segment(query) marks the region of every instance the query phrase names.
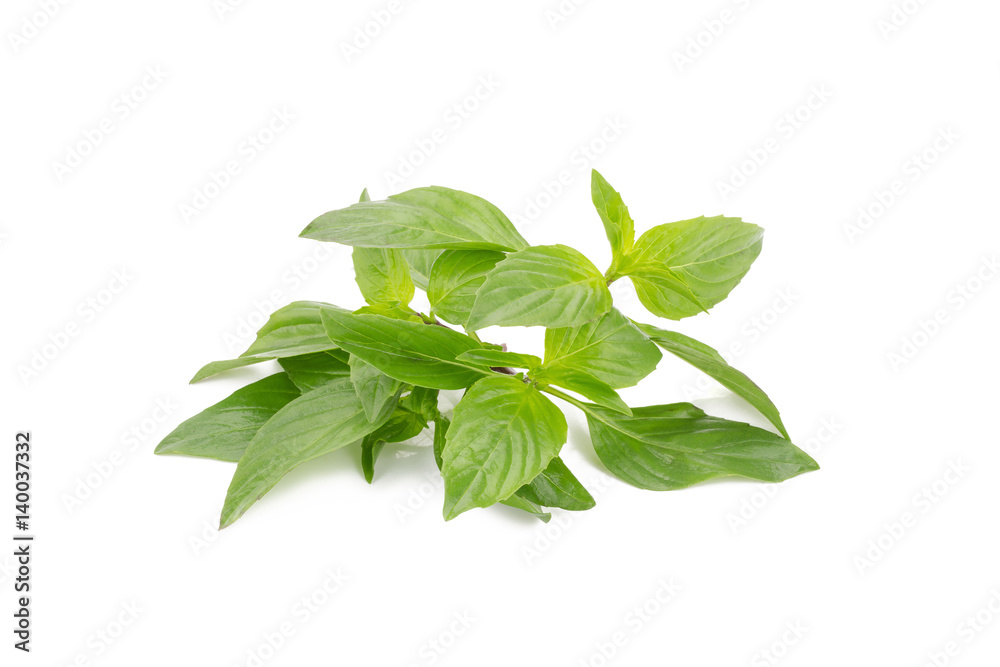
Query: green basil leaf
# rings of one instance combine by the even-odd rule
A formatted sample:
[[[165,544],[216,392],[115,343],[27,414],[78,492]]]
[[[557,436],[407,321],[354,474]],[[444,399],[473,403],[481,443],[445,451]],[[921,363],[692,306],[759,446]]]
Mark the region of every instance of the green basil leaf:
[[[520,491],[504,500],[500,501],[500,504],[529,513],[536,517],[544,523],[548,523],[551,519],[551,514],[544,511],[543,507],[521,495]]]
[[[515,495],[538,505],[546,507],[556,507],[572,511],[584,511],[594,507],[596,502],[590,493],[568,468],[559,456],[551,461],[546,469],[527,485],[521,488]]]
[[[613,251],[615,262],[631,251],[634,243],[634,223],[621,196],[597,170],[592,170],[592,201],[601,219]]]
[[[370,485],[373,481],[375,464],[386,443],[404,442],[417,436],[427,427],[427,420],[420,415],[405,409],[397,408],[388,421],[375,431],[365,436],[362,442],[362,466],[365,479]]]
[[[300,236],[323,241],[330,241],[352,246],[414,249],[455,248],[509,251],[520,250],[528,245],[505,215],[497,208],[485,200],[464,192],[438,187],[416,188],[383,201],[358,203],[348,208],[326,213],[309,224]]]
[[[300,391],[285,373],[279,373],[265,378],[240,389],[227,398],[182,423],[161,441],[155,450],[155,454],[176,454],[234,462],[239,460],[251,440],[260,428],[278,411],[300,395]]]
[[[275,414],[256,434],[240,460],[228,491],[221,517],[220,528],[228,527],[289,472],[301,464],[361,439],[381,425],[368,420],[362,405],[349,378],[342,378],[293,400]]]
[[[434,420],[435,426],[433,440],[433,448],[435,461],[439,470],[443,469],[443,451],[446,444],[446,438],[448,429],[452,421],[442,416],[440,416]]]
[[[408,266],[400,251],[393,249],[356,247],[352,252],[356,281],[366,301],[370,304],[399,305],[405,306],[409,304],[415,293],[414,285],[411,279]]]
[[[603,275],[585,256],[568,246],[555,245],[533,247],[510,254],[491,271],[478,292],[467,325],[467,329],[475,331],[492,325],[566,327],[579,326],[608,312],[612,306],[612,297]]]
[[[296,386],[304,393],[317,388],[337,379],[350,376],[349,353],[343,350],[336,349],[328,351],[278,359],[278,362]]]
[[[647,324],[637,323],[638,327],[653,341],[665,350],[673,354],[699,369],[748,402],[772,423],[786,439],[791,439],[782,422],[778,409],[760,387],[742,372],[729,365],[719,353],[709,346],[694,339],[679,333],[665,330]]]
[[[437,419],[440,415],[438,408],[439,390],[422,387],[414,387],[410,393],[403,399],[402,403],[403,407],[424,417],[426,421],[431,421]]]
[[[544,386],[554,385],[581,395],[596,404],[627,415],[632,415],[631,409],[620,397],[611,386],[590,374],[580,370],[562,367],[541,369],[530,375],[532,379]]]
[[[352,314],[339,310],[330,309],[323,312],[323,321],[329,337],[338,346],[374,366],[387,375],[408,384],[436,389],[461,389],[471,385],[490,371],[484,367],[456,360],[457,355],[472,349],[480,349],[481,345],[471,338],[445,327],[398,320],[380,316]]]
[[[351,381],[369,419],[375,421],[388,404],[396,400],[403,387],[403,383],[384,374],[380,370],[356,356],[352,355],[349,363]]]
[[[562,412],[535,388],[511,376],[496,375],[479,381],[469,389],[456,407],[442,456],[446,495],[444,511],[445,520],[449,520],[470,509],[490,506],[509,497],[522,486],[534,479],[559,452],[567,437],[567,424]]]
[[[710,218],[704,217],[660,225],[649,230],[640,237],[620,273],[629,276],[635,284],[640,301],[656,316],[677,320],[706,311],[725,299],[746,274],[761,251],[763,230],[740,219],[718,216]]]
[[[505,367],[529,369],[529,370],[539,368],[542,364],[542,360],[536,356],[499,350],[472,350],[459,355],[458,360],[491,367]]]
[[[432,313],[444,320],[457,325],[465,326],[468,321],[478,290],[486,279],[486,275],[505,257],[501,252],[482,250],[448,250],[441,254],[431,272],[427,295],[432,307]]]
[[[401,252],[410,269],[411,278],[415,285],[426,292],[429,287],[429,280],[432,268],[436,260],[445,251],[438,249],[429,250],[407,249],[402,249]]]
[[[320,310],[324,308],[340,309],[329,304],[309,301],[302,301],[292,303],[274,312],[266,324],[258,331],[256,341],[237,359],[209,363],[197,372],[191,383],[197,382],[222,372],[259,363],[264,361],[307,354],[337,348],[327,336],[320,320]]]
[[[581,370],[603,381],[615,389],[633,386],[653,371],[662,357],[661,351],[633,323],[615,308],[599,319],[576,328],[548,329],[545,335],[545,368],[550,369],[564,368]]]
[[[690,403],[633,408],[633,417],[628,417],[597,407],[586,408],[592,441],[599,458],[618,477],[638,487],[653,490],[670,490],[684,488],[712,478],[734,475],[767,482],[778,482],[819,468],[810,456],[787,440],[771,432],[742,423],[709,416]]]

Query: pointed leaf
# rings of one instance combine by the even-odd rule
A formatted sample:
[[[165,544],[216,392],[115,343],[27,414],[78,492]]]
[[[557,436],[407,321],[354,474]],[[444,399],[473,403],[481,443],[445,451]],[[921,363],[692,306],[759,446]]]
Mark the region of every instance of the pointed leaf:
[[[420,415],[404,408],[397,408],[390,418],[376,430],[365,437],[362,442],[362,464],[363,472],[367,482],[371,484],[373,480],[375,464],[386,443],[392,443],[403,442],[419,435],[427,426],[427,420]]]
[[[814,460],[786,439],[767,431],[742,423],[709,416],[690,403],[633,408],[633,417],[628,417],[597,407],[586,408],[593,443],[600,460],[618,477],[638,487],[653,490],[670,490],[684,488],[715,477],[735,475],[768,482],[778,482],[818,468]]]
[[[467,193],[440,187],[416,188],[383,201],[358,203],[348,208],[326,213],[310,223],[302,233],[302,237],[364,247],[426,249],[441,248],[455,248],[512,251],[527,247],[527,243],[501,211],[485,200]]]
[[[592,496],[568,468],[560,457],[556,457],[551,461],[546,469],[527,485],[521,488],[515,495],[544,507],[556,507],[572,511],[584,511],[594,507],[597,503]]]
[[[343,350],[336,349],[327,351],[279,359],[279,363],[296,386],[304,393],[317,388],[337,379],[350,376],[349,353]]]
[[[554,245],[533,247],[510,254],[491,271],[477,294],[467,328],[474,331],[493,325],[565,327],[579,326],[608,312],[612,306],[612,297],[603,275],[585,256],[568,246]]]
[[[447,250],[439,257],[432,270],[428,287],[427,295],[432,307],[432,313],[450,323],[463,326],[467,323],[475,300],[477,291],[485,281],[487,274],[506,256],[500,252],[480,250]]]
[[[631,251],[634,243],[634,223],[621,196],[598,171],[592,170],[592,201],[602,221],[616,260]]]
[[[544,523],[548,523],[551,519],[551,513],[545,512],[544,508],[516,492],[515,494],[504,500],[500,501],[500,504],[529,513],[539,519]]]
[[[535,388],[511,376],[496,375],[479,381],[471,387],[456,407],[442,456],[446,495],[444,517],[449,520],[470,509],[489,506],[506,499],[544,470],[566,441],[567,425],[562,412]]]
[[[459,355],[458,360],[470,362],[491,367],[505,367],[529,369],[534,369],[542,366],[542,360],[536,356],[499,350],[472,350]]]
[[[557,368],[541,369],[532,374],[530,378],[544,386],[554,385],[581,395],[588,399],[596,404],[627,415],[632,415],[630,408],[608,384],[597,378],[583,371],[562,367]]]
[[[446,438],[448,429],[451,423],[449,419],[439,416],[435,421],[433,441],[433,445],[435,461],[439,470],[443,469],[443,451],[446,444]]]
[[[369,419],[375,421],[382,412],[387,404],[398,399],[398,394],[402,388],[403,383],[386,375],[376,368],[359,357],[352,355],[349,363],[351,381]]]
[[[581,370],[592,375],[615,389],[633,386],[654,370],[662,355],[655,345],[627,318],[615,308],[599,319],[576,328],[548,329],[545,335],[545,368],[554,370],[560,368]]]
[[[260,428],[283,407],[299,396],[300,392],[285,373],[279,373],[253,383],[236,391],[232,395],[182,423],[160,442],[155,450],[155,454],[174,454],[208,458],[233,462],[240,459],[249,443]]]

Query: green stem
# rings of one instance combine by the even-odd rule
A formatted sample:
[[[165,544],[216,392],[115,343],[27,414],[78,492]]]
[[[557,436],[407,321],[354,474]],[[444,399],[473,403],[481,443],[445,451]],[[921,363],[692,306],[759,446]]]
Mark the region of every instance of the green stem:
[[[541,390],[568,402],[590,415],[597,416],[590,410],[590,406],[586,403],[575,398],[551,386],[546,386]]]

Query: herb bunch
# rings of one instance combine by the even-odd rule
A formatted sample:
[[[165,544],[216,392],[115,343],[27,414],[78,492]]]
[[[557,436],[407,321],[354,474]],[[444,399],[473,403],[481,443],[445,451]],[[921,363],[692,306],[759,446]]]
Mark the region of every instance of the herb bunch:
[[[636,239],[633,220],[619,193],[594,170],[591,195],[613,251],[611,266],[603,273],[579,251],[564,245],[530,246],[500,210],[480,197],[440,187],[417,188],[373,203],[365,191],[359,204],[324,214],[307,226],[300,236],[352,246],[356,280],[368,305],[353,312],[325,302],[294,302],[273,313],[249,349],[238,358],[206,364],[191,381],[274,359],[283,370],[249,385],[180,425],[159,444],[155,451],[238,462],[222,511],[221,527],[229,526],[295,467],[339,448],[358,445],[365,477],[371,483],[377,459],[386,444],[405,442],[433,427],[433,454],[445,482],[444,519],[501,503],[549,520],[548,508],[583,511],[595,505],[593,497],[558,456],[567,439],[567,419],[546,393],[584,412],[596,454],[609,471],[630,484],[649,490],[676,490],[719,476],[737,476],[775,483],[819,467],[790,440],[776,407],[760,388],[708,346],[682,334],[631,320],[614,307],[609,285],[622,277],[632,280],[641,303],[655,316],[675,321],[707,311],[730,295],[761,251],[763,230],[738,218],[704,217],[654,226]],[[688,402],[629,408],[615,390],[637,385],[660,362],[662,349],[690,363],[750,403],[778,433],[709,415]],[[482,340],[476,332],[492,326],[545,326],[544,359]],[[443,390],[465,391],[450,417],[438,410],[438,393]],[[426,292],[432,310],[426,315],[409,308],[417,286]]]

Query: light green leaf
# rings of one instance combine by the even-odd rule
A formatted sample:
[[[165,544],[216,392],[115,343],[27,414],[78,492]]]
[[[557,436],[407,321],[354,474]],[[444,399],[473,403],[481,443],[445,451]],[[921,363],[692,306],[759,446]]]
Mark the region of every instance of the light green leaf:
[[[778,482],[818,468],[814,460],[786,439],[770,432],[746,424],[709,416],[690,403],[633,408],[633,417],[628,417],[597,407],[585,408],[595,450],[602,461],[614,474],[637,487],[653,490],[670,490],[683,488],[716,477],[735,475],[767,482]]]
[[[431,421],[439,417],[438,402],[439,390],[422,387],[414,387],[410,393],[402,400],[402,406],[407,409],[423,416],[427,421]]]
[[[596,404],[627,415],[632,415],[630,408],[608,384],[590,374],[580,370],[562,367],[537,370],[531,375],[531,379],[536,381],[544,388],[550,385],[554,385],[573,392],[583,396]]]
[[[409,304],[415,293],[408,266],[400,251],[393,249],[356,247],[352,252],[356,281],[366,301],[370,304],[399,305],[405,306]]]
[[[500,501],[500,504],[529,513],[539,519],[544,523],[548,523],[551,519],[551,513],[545,512],[543,507],[521,495],[517,492],[505,500]]]
[[[337,379],[350,376],[349,353],[343,350],[336,349],[327,351],[279,359],[279,363],[296,386],[304,393],[317,388]]]
[[[440,187],[416,188],[383,201],[358,203],[348,208],[326,213],[310,223],[302,233],[302,237],[364,247],[426,249],[443,248],[481,249],[507,251],[520,250],[528,245],[505,215],[488,201],[467,193]]]
[[[403,442],[419,435],[427,426],[427,420],[421,415],[400,407],[398,407],[389,419],[375,431],[365,436],[362,442],[362,465],[364,476],[369,484],[373,482],[375,464],[386,443],[392,443]]]
[[[597,170],[592,170],[592,201],[601,219],[614,254],[614,263],[631,251],[634,243],[634,223],[621,196]]]
[[[693,365],[748,402],[772,423],[786,439],[790,438],[783,424],[778,409],[760,387],[742,372],[729,365],[717,351],[707,345],[680,333],[668,331],[646,324],[636,323],[640,329],[662,348]]]
[[[488,273],[505,257],[501,252],[481,250],[448,250],[441,254],[431,272],[427,295],[432,307],[432,313],[446,321],[458,325],[465,326],[468,321],[478,290],[484,282]]]
[[[587,372],[615,389],[633,386],[654,370],[662,355],[655,345],[627,318],[615,308],[599,319],[576,328],[548,329],[545,335],[545,368],[550,369],[574,369]]]
[[[342,378],[293,400],[278,412],[258,431],[240,460],[228,491],[221,517],[220,528],[228,527],[278,482],[286,474],[301,464],[361,439],[381,425],[369,421],[349,378]]]
[[[250,348],[236,359],[209,363],[196,373],[191,382],[194,383],[222,372],[274,359],[297,356],[337,348],[326,335],[320,319],[321,308],[341,309],[326,303],[306,301],[292,303],[274,312],[257,334],[257,338]]]
[[[458,360],[491,367],[505,367],[529,369],[535,369],[541,366],[542,360],[536,356],[499,350],[472,350],[459,355]]]
[[[477,294],[467,328],[474,331],[493,325],[564,327],[579,326],[608,312],[612,306],[612,297],[603,275],[589,260],[576,250],[563,245],[533,247],[510,254],[491,271]]]
[[[562,412],[535,388],[511,376],[496,375],[479,381],[470,388],[456,407],[442,456],[446,498],[444,512],[445,519],[449,520],[470,509],[489,506],[506,499],[544,470],[566,441],[567,425]]]
[[[485,367],[455,360],[459,354],[474,349],[481,349],[481,345],[471,338],[445,327],[398,320],[376,315],[360,315],[332,309],[324,312],[323,319],[329,337],[338,346],[374,366],[387,375],[408,384],[437,389],[461,389],[471,385],[490,371]]]
[[[380,370],[358,357],[351,355],[349,363],[351,381],[369,419],[373,421],[377,420],[387,404],[395,403],[402,388],[403,383],[384,374]]]
[[[660,225],[649,230],[640,237],[619,273],[632,279],[640,299],[649,311],[661,317],[677,320],[708,310],[726,298],[745,275],[761,251],[763,230],[740,219],[718,216],[710,218],[704,217]]]
[[[567,467],[560,457],[556,457],[551,461],[546,469],[527,485],[521,488],[515,495],[538,505],[546,507],[556,507],[572,511],[584,511],[594,507],[596,502],[589,492]]]
[[[411,277],[415,285],[426,292],[429,285],[429,279],[433,265],[437,259],[444,251],[439,249],[426,250],[410,249],[402,249],[401,252],[410,268]]]
[[[160,442],[155,450],[155,454],[174,454],[208,458],[234,462],[239,460],[254,435],[273,415],[290,402],[300,396],[300,392],[285,373],[278,373],[253,383],[236,391],[232,395],[182,423]]]

